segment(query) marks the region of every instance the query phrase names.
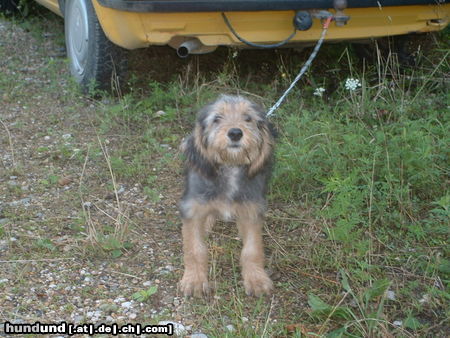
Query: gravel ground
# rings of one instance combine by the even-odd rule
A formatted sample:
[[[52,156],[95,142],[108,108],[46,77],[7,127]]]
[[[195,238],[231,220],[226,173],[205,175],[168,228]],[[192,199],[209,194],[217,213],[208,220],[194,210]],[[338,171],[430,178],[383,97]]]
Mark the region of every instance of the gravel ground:
[[[176,206],[180,186],[177,182],[157,203],[148,201],[140,186],[118,182],[119,205],[107,190],[110,178],[98,174],[99,169],[89,156],[96,153],[90,149],[97,143],[95,115],[100,104],[74,93],[56,37],[48,33],[41,38],[13,23],[0,19],[0,96],[2,100],[0,107],[0,264],[0,320],[16,323],[51,322],[66,321],[76,323],[125,323],[129,322],[154,323],[161,321],[173,321],[184,334],[192,333],[192,321],[177,290],[177,282],[181,273],[181,241]],[[96,251],[86,240],[88,222],[97,227],[114,226],[118,221],[128,225],[132,248],[123,249],[122,257],[112,258]],[[157,285],[157,292],[142,303],[131,295],[138,291],[147,290]],[[111,135],[111,148],[115,141]],[[121,212],[127,216],[120,220]]]

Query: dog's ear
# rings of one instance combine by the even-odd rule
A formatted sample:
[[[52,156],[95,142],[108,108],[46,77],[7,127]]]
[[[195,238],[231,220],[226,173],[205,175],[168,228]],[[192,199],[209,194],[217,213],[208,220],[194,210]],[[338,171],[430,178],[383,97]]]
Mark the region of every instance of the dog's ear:
[[[262,105],[258,103],[252,102],[251,104],[251,108],[256,112],[259,119],[258,120],[258,127],[259,129],[263,128],[267,128],[269,132],[269,133],[272,137],[272,140],[277,138],[278,134],[273,124],[268,120],[266,115],[267,115],[266,111]]]
[[[202,153],[202,149],[199,149],[199,145],[195,138],[195,130],[194,135],[190,135],[189,137],[185,139],[180,147],[181,151],[185,156],[185,163],[188,168],[192,168],[204,176],[210,178],[215,177],[217,173],[215,165],[209,161],[207,159]]]
[[[248,174],[251,178],[262,171],[272,160],[275,134],[275,130],[270,122],[269,122],[264,118],[257,122],[257,126],[261,135],[262,141],[259,148],[259,156],[253,160],[248,170]]]

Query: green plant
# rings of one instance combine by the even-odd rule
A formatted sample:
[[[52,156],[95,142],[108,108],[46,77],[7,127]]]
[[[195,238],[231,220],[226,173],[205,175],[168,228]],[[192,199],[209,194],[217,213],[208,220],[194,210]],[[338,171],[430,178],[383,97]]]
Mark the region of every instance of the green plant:
[[[121,256],[122,256],[124,252],[132,247],[132,243],[119,239],[118,237],[113,234],[109,234],[103,235],[102,234],[98,236],[98,245],[104,250],[112,256],[110,257],[117,258]]]
[[[308,295],[308,303],[312,309],[311,316],[317,319],[326,319],[321,328],[326,328],[326,323],[330,320],[337,320],[344,323],[344,325],[327,333],[327,337],[361,336],[366,337],[373,336],[386,331],[388,322],[384,318],[385,293],[389,287],[390,283],[387,279],[381,279],[373,282],[372,285],[364,289],[357,293],[351,287],[347,276],[345,272],[341,269],[342,286],[346,293],[337,304],[333,306],[328,304],[314,294]],[[357,307],[354,309],[341,304],[349,294],[352,298]]]
[[[144,302],[148,300],[152,295],[156,294],[158,290],[158,287],[159,286],[155,285],[145,290],[141,290],[136,292],[132,294],[132,298],[137,301],[140,302]]]
[[[56,249],[56,247],[50,239],[46,238],[41,238],[43,239],[38,239],[36,242],[37,247],[51,251],[55,251]]]

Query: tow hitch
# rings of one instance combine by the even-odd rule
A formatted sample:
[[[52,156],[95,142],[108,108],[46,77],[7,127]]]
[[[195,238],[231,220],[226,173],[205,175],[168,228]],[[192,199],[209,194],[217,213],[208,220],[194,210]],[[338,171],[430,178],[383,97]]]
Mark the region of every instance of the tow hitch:
[[[347,23],[350,18],[349,16],[345,15],[344,11],[347,7],[347,0],[333,0],[333,6],[335,10],[335,14],[325,10],[321,10],[317,11],[316,10],[308,11],[297,11],[294,17],[294,25],[297,30],[304,31],[309,30],[311,27],[313,22],[313,18],[319,19],[323,21],[332,16],[332,20],[336,22],[336,26],[343,26]]]

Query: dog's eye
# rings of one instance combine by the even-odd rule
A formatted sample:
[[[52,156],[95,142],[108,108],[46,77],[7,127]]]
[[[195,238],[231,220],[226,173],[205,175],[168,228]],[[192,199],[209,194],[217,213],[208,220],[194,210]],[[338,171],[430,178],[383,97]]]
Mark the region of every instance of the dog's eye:
[[[245,122],[251,122],[252,120],[251,116],[247,115],[246,114],[244,118]]]
[[[214,123],[219,123],[222,118],[220,115],[218,115],[214,117],[213,122]]]

